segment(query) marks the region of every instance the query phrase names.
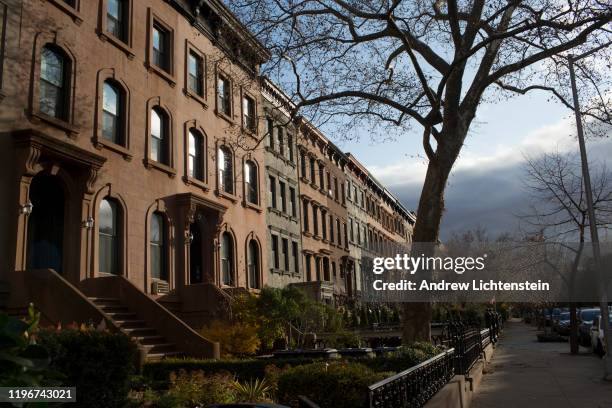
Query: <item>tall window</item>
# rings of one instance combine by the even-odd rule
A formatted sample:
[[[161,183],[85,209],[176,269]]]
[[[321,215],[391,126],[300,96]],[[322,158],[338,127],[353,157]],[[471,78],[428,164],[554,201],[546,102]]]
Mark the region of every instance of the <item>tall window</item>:
[[[334,222],[333,217],[331,214],[329,217],[329,238],[330,242],[334,243]]]
[[[325,174],[324,165],[321,163],[319,163],[319,186],[322,190],[323,189],[325,188],[325,184],[324,175]]]
[[[223,76],[219,75],[218,79],[217,88],[218,108],[219,112],[231,117],[231,98],[230,83],[228,79]]]
[[[171,33],[156,22],[153,27],[153,63],[158,67],[166,72],[170,72],[171,58],[171,46],[170,39]]]
[[[193,51],[190,51],[188,55],[188,89],[195,94],[201,97],[205,96],[204,95],[204,71],[203,66],[204,66],[202,57],[197,54]]]
[[[326,240],[327,238],[327,212],[324,210],[321,211],[322,227],[322,236],[323,240]]]
[[[228,286],[232,286],[234,281],[234,253],[233,240],[231,234],[228,232],[224,232],[221,237],[220,255],[221,261],[221,265],[222,283]]]
[[[40,80],[40,111],[50,116],[63,120],[68,120],[69,104],[69,72],[70,68],[68,60],[61,52],[46,45],[42,50]]]
[[[279,237],[275,235],[271,235],[272,251],[273,262],[273,266],[275,269],[279,269],[280,264],[279,257],[278,238]]]
[[[118,207],[115,201],[111,199],[105,198],[100,202],[98,223],[99,227],[99,271],[104,273],[119,274],[119,252],[118,221]]]
[[[274,150],[275,142],[274,128],[275,128],[273,120],[271,118],[267,118],[266,123],[266,127],[267,127],[266,131],[268,135],[268,146],[273,150]]]
[[[294,187],[289,187],[290,208],[290,215],[294,217],[297,217],[296,200],[296,191]]]
[[[294,161],[293,139],[293,135],[291,134],[287,134],[287,145],[288,155],[289,161],[293,163]]]
[[[166,113],[161,109],[156,107],[151,110],[151,136],[150,159],[164,164],[169,165],[169,151],[168,147],[169,131],[169,122]]]
[[[246,197],[247,201],[253,204],[258,204],[258,180],[257,167],[254,162],[249,160],[245,164],[245,183]]]
[[[304,232],[308,232],[309,230],[309,218],[308,201],[304,200],[303,203],[302,207],[303,211],[303,228]]]
[[[293,272],[298,273],[299,273],[299,258],[298,243],[294,241],[292,241],[292,256]]]
[[[279,126],[278,128],[277,126],[277,138],[279,149],[279,151],[280,155],[284,157],[285,155],[284,135],[284,128]]]
[[[155,279],[167,280],[166,246],[166,237],[165,224],[163,214],[156,212],[151,216],[150,249],[151,276]]]
[[[256,129],[256,122],[255,101],[250,97],[246,95],[243,98],[243,124],[244,128],[254,132]]]
[[[106,139],[116,144],[120,145],[124,144],[122,132],[123,112],[123,96],[120,89],[110,81],[105,81],[103,87],[102,132],[102,136]]]
[[[315,170],[316,162],[315,160],[312,156],[310,159],[310,182],[312,183],[316,183],[316,176],[315,178],[316,168]]]
[[[230,194],[234,194],[234,183],[233,166],[233,162],[231,152],[227,147],[223,146],[219,148],[218,155],[219,179],[219,189],[224,192]]]
[[[269,196],[270,204],[269,202],[270,207],[275,209],[277,208],[276,189],[276,180],[273,176],[269,176]]]
[[[286,189],[286,185],[285,182],[279,181],[279,190],[281,205],[281,210],[283,213],[287,213]]]
[[[118,39],[127,44],[128,36],[128,27],[129,9],[128,11],[129,0],[107,0],[107,5],[106,26],[107,32],[111,34]]]
[[[188,136],[188,173],[189,177],[202,181],[204,180],[205,169],[204,160],[204,138],[199,132],[194,129],[190,129]]]
[[[337,238],[337,242],[336,240],[337,245],[341,245],[342,243],[341,236],[342,232],[341,231],[341,224],[339,219],[336,219],[336,224]]]
[[[260,288],[259,275],[259,247],[257,241],[251,238],[248,245],[247,262],[249,281],[249,288]]]
[[[319,234],[318,215],[318,207],[314,205],[312,206],[313,218],[313,232],[315,236],[318,236]]]
[[[289,271],[290,266],[289,257],[289,250],[288,239],[286,238],[282,238],[282,246],[281,251],[282,249],[283,269],[285,271]]]

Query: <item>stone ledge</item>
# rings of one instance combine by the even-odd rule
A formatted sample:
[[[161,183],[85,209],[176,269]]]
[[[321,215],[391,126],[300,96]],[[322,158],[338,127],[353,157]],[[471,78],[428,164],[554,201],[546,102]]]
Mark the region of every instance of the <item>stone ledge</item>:
[[[475,393],[478,389],[482,381],[484,369],[491,359],[494,349],[491,343],[484,349],[484,359],[480,359],[473,367],[470,371],[468,378],[471,378],[471,383],[462,375],[456,375],[439,391],[425,404],[424,408],[469,408]]]

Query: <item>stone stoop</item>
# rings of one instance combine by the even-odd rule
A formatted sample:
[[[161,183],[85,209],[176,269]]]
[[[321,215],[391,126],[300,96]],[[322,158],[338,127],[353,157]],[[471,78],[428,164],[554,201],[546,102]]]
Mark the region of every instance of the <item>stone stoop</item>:
[[[179,351],[174,343],[168,342],[166,338],[159,334],[155,329],[148,326],[145,320],[141,319],[137,314],[129,310],[127,306],[123,305],[118,298],[109,298],[89,297],[89,299],[107,315],[120,330],[134,340],[145,355],[146,360],[150,361],[162,359],[168,357],[173,357],[182,356],[183,352]]]

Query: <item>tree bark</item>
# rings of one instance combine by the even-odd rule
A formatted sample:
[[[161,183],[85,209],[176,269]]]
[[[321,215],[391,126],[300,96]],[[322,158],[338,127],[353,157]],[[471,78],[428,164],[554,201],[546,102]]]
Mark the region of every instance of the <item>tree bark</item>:
[[[418,206],[416,222],[413,235],[413,246],[412,251],[417,251],[419,256],[422,252],[422,248],[418,248],[419,243],[437,243],[439,239],[440,224],[444,210],[444,193],[450,172],[457,158],[467,132],[456,131],[447,133],[443,130],[440,138],[441,142],[435,152],[435,157],[429,163]],[[411,343],[417,341],[431,341],[431,330],[432,304],[427,302],[403,303],[402,312],[402,343]],[[421,271],[417,273],[428,273],[428,271]]]

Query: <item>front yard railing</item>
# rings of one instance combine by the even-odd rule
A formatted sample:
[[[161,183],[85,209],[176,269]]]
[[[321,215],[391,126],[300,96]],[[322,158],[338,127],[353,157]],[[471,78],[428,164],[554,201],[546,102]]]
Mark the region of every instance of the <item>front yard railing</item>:
[[[369,386],[369,408],[411,408],[421,407],[454,376],[454,357],[455,349],[451,348],[417,365],[384,380]]]

